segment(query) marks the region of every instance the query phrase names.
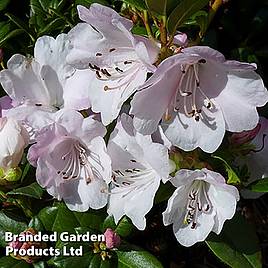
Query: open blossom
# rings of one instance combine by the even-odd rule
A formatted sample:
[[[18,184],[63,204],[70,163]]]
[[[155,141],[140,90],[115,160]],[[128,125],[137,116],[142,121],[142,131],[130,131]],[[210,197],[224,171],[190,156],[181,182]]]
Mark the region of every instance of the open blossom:
[[[61,34],[55,39],[48,36],[40,37],[35,44],[34,53],[34,58],[28,57],[18,54],[13,55],[7,63],[7,69],[0,71],[0,82],[3,88],[12,100],[10,109],[13,105],[13,109],[5,110],[5,115],[15,117],[20,120],[24,120],[27,115],[32,114],[37,110],[41,110],[50,113],[54,112],[61,108],[66,107],[77,109],[85,109],[91,107],[86,94],[85,85],[90,82],[90,78],[89,74],[83,71],[77,71],[72,67],[66,63],[66,54],[71,50],[71,45],[66,34]]]
[[[177,188],[169,200],[166,211],[163,214],[163,221],[165,225],[173,224],[173,231],[179,243],[185,246],[191,246],[197,242],[205,240],[209,233],[212,231],[218,234],[221,232],[225,220],[230,219],[234,216],[236,209],[236,204],[239,199],[239,194],[236,187],[226,184],[224,179],[220,174],[204,168],[205,169],[195,171],[183,169],[179,170],[176,174],[170,181]]]
[[[132,35],[130,31],[133,25],[131,21],[121,16],[112,9],[95,3],[88,9],[82,6],[78,6],[79,18],[87,23],[81,23],[74,27],[69,33],[70,39],[74,47],[66,59],[77,68],[86,69],[95,75],[95,79],[91,81],[88,89],[93,112],[101,112],[102,122],[107,125],[118,116],[120,110],[124,102],[136,91],[137,87],[143,84],[147,77],[147,73],[156,70],[153,64],[157,59],[158,48],[149,40],[144,37]]]
[[[1,140],[0,147],[0,169],[7,172],[11,168],[17,167],[22,157],[24,149],[27,147],[29,139],[27,132],[21,124],[13,118],[8,118],[4,117],[0,119],[0,142]]]
[[[113,177],[112,178],[112,185],[109,202],[108,213],[113,216],[117,224],[123,215],[128,216],[136,227],[141,230],[145,230],[146,222],[145,215],[149,212],[153,205],[153,200],[161,180],[164,182],[169,178],[169,169],[168,150],[164,145],[152,142],[151,136],[144,136],[136,132],[133,127],[132,118],[124,114],[122,114],[108,143],[108,152],[112,160]]]
[[[141,87],[141,91],[137,92],[134,97],[131,104],[132,108],[130,112],[134,115],[134,125],[137,130],[144,134],[150,134],[155,131],[160,121],[165,134],[172,144],[179,147],[185,151],[189,151],[199,147],[206,152],[214,152],[220,145],[226,130],[233,132],[239,132],[252,129],[257,125],[259,118],[256,108],[265,105],[268,100],[268,93],[261,78],[255,71],[255,66],[252,64],[242,63],[234,61],[226,61],[222,54],[208,47],[201,47],[197,46],[183,49],[181,53],[172,56],[168,58],[160,64],[157,70],[149,80]]]
[[[109,182],[111,175],[111,161],[106,151],[106,146],[102,137],[105,133],[105,129],[101,123],[90,117],[84,119],[80,113],[73,111],[64,111],[58,121],[43,128],[40,132],[36,139],[37,143],[31,146],[28,153],[28,159],[31,164],[37,167],[36,175],[37,181],[41,186],[47,189],[48,193],[60,200],[64,200],[69,209],[77,211],[85,211],[90,207],[96,209],[106,206],[107,200],[107,186],[106,181]]]

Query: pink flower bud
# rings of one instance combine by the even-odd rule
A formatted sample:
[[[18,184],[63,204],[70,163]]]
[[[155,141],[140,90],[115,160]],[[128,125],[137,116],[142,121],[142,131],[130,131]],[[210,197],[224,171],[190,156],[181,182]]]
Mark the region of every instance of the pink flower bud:
[[[119,246],[121,242],[120,236],[116,233],[110,228],[109,228],[107,229],[106,229],[105,233],[104,233],[106,245],[107,248],[110,249],[115,248]]]
[[[17,241],[13,241],[9,243],[9,246],[15,249],[20,249],[22,247],[23,243],[24,242]]]
[[[261,127],[261,124],[259,124],[253,129],[248,131],[244,131],[239,133],[233,133],[230,139],[230,141],[232,144],[239,145],[244,144],[248,142],[249,142],[255,138],[259,131]]]
[[[177,33],[174,37],[174,38],[173,42],[181,47],[186,47],[188,43],[188,39],[187,34],[181,32],[177,32]]]
[[[3,59],[3,57],[4,53],[2,48],[0,48],[0,63]]]

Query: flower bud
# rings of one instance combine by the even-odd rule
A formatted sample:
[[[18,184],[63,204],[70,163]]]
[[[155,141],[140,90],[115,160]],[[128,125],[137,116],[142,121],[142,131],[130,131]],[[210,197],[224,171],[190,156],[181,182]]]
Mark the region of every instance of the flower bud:
[[[104,233],[106,245],[107,248],[110,249],[115,248],[119,246],[121,242],[120,236],[110,228],[106,229],[105,233]]]
[[[0,48],[0,62],[4,61],[3,60],[3,57],[4,53],[2,48]]]
[[[23,249],[27,250],[31,248],[31,247],[38,248],[44,248],[46,247],[46,243],[40,242],[24,242],[18,241],[18,238],[13,241],[9,243],[9,246],[13,248],[18,250]],[[11,254],[12,257],[19,260],[23,260],[27,262],[28,263],[32,263],[40,258],[41,257],[33,256],[22,256],[18,254],[14,255],[15,254]],[[30,228],[19,234],[20,237],[23,237],[27,235],[35,235],[38,233],[32,228]]]
[[[258,124],[254,129],[247,131],[243,131],[239,133],[233,133],[231,137],[230,138],[230,143],[233,145],[241,145],[249,142],[254,139],[259,132],[260,128],[261,128],[261,124]]]

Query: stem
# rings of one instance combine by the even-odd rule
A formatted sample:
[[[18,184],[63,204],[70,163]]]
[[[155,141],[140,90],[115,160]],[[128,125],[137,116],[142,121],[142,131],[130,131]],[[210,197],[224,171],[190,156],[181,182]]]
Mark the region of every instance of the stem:
[[[154,39],[153,35],[149,21],[148,17],[148,13],[145,9],[143,12],[143,21],[148,35],[150,39]]]
[[[161,45],[162,49],[164,47],[166,47],[167,43],[167,37],[166,22],[166,18],[167,20],[166,16],[163,16],[161,21],[160,24],[160,37]]]
[[[212,5],[209,12],[208,19],[208,24],[207,28],[209,26],[214,17],[216,13],[223,3],[223,0],[215,0]]]
[[[208,21],[205,29],[204,32],[202,32],[200,31],[198,36],[195,41],[191,44],[192,46],[195,45],[199,44],[204,36],[205,33],[210,25],[216,14],[218,10],[222,5],[223,4],[223,0],[215,0],[211,6],[210,7],[209,13],[208,16]]]

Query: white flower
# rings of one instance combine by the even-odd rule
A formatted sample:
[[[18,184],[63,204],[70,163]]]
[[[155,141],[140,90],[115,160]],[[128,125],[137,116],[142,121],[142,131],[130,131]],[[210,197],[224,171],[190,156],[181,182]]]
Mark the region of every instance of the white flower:
[[[5,118],[0,118],[0,142],[1,140],[0,147],[0,169],[7,171],[8,169],[17,167],[22,157],[24,149],[28,146],[29,137],[26,131],[16,120],[12,118],[8,118],[4,117]]]
[[[226,130],[233,132],[238,132],[252,129],[257,125],[259,118],[256,107],[264,106],[268,100],[268,93],[261,78],[255,71],[255,65],[233,61],[226,61],[223,55],[217,51],[205,46],[200,46],[183,49],[181,53],[172,56],[163,61],[149,80],[142,86],[140,91],[135,94],[131,104],[132,108],[130,112],[134,115],[134,125],[137,130],[143,134],[151,134],[156,130],[160,121],[165,134],[172,144],[186,151],[190,151],[198,147],[209,153],[213,152],[218,148],[222,141]]]
[[[233,186],[225,184],[225,179],[218,173],[209,170],[205,169],[194,171],[182,169],[177,172],[174,178],[171,179],[172,184],[177,188],[169,200],[167,208],[163,215],[163,219],[164,225],[173,224],[173,231],[179,243],[187,247],[191,246],[197,242],[205,240],[209,233],[212,231],[218,234],[221,232],[225,220],[230,219],[234,216],[236,209],[236,204],[239,199],[239,195],[238,190]]]
[[[34,48],[34,58],[28,57],[18,54],[12,56],[7,64],[7,69],[0,71],[0,82],[6,92],[12,100],[13,108],[5,112],[5,116],[12,116],[23,121],[29,115],[35,113],[38,109],[48,113],[52,113],[63,107],[67,107],[75,109],[85,109],[90,107],[90,103],[85,88],[90,81],[91,77],[87,72],[81,71],[77,71],[72,67],[66,63],[66,54],[70,51],[71,47],[67,34],[61,34],[55,39],[48,36],[40,37],[37,41]]]
[[[111,135],[108,145],[108,153],[112,160],[113,177],[108,210],[109,214],[114,216],[116,224],[120,220],[123,215],[128,216],[136,227],[141,230],[145,230],[146,224],[145,215],[149,212],[153,205],[153,200],[161,180],[164,182],[169,178],[169,169],[168,150],[164,145],[152,142],[151,136],[144,136],[138,133],[134,130],[131,117],[123,114],[117,124],[114,131]]]
[[[98,209],[107,205],[107,184],[111,179],[111,160],[107,153],[105,143],[102,137],[106,131],[103,125],[91,117],[85,118],[78,112],[72,111],[65,111],[63,114],[60,110],[56,123],[53,123],[41,129],[36,139],[37,143],[30,147],[28,154],[28,159],[31,164],[37,167],[36,174],[37,182],[43,187],[47,189],[48,193],[60,200],[63,199],[69,209],[77,211],[85,211],[89,208]]]
[[[150,40],[140,36],[133,36],[130,31],[133,25],[131,21],[121,16],[112,9],[95,3],[88,9],[82,6],[78,6],[79,18],[87,23],[81,23],[76,26],[69,32],[69,36],[74,48],[66,59],[77,68],[86,69],[95,75],[95,79],[91,81],[88,89],[93,111],[101,113],[102,121],[106,126],[117,117],[124,102],[134,93],[138,86],[142,85],[146,80],[148,72],[152,72],[156,69],[153,65],[157,57],[158,49],[155,44],[152,44]]]

